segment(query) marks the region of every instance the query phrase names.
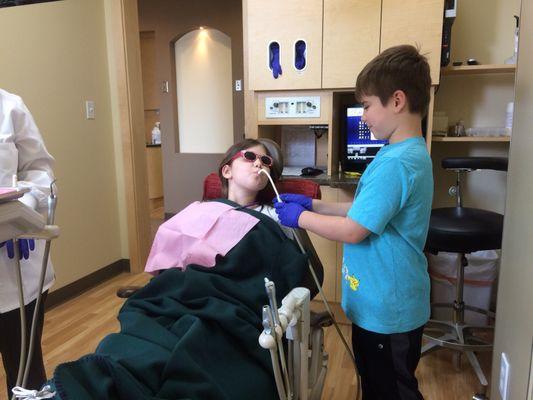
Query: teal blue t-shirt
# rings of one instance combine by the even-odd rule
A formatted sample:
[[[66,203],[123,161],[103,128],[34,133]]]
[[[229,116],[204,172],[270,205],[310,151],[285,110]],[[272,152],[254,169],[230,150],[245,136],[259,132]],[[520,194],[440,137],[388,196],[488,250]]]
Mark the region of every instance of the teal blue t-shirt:
[[[406,332],[418,328],[428,321],[430,313],[430,286],[426,260],[423,250],[428,230],[433,194],[432,164],[423,137],[415,137],[383,147],[361,177],[348,217],[372,232],[366,239],[356,244],[345,243],[342,267],[342,306],[347,316],[352,322],[366,330],[386,334]]]

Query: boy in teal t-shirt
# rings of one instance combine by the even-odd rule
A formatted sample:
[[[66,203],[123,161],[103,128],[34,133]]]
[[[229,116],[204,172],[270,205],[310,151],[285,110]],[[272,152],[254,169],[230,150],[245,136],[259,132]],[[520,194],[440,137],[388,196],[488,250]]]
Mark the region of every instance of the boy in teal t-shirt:
[[[353,203],[329,203],[293,194],[281,194],[282,203],[274,203],[282,225],[306,229],[331,240],[344,242],[344,254],[342,266],[342,307],[352,323],[352,342],[357,366],[362,382],[363,400],[422,399],[415,373],[420,356],[423,327],[430,315],[430,286],[426,260],[423,251],[428,229],[433,193],[432,165],[421,130],[421,122],[428,110],[431,82],[429,66],[426,59],[413,46],[403,45],[387,49],[371,61],[358,76],[354,95],[364,106],[363,119],[377,139],[390,141],[378,153],[360,179]]]

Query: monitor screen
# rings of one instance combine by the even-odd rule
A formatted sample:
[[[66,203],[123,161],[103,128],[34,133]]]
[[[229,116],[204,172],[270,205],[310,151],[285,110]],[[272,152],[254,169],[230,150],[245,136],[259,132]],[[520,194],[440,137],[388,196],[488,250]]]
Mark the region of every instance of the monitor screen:
[[[375,157],[377,153],[388,141],[376,139],[364,121],[362,121],[363,109],[362,105],[345,106],[343,137],[344,135],[343,146],[344,153],[343,158],[343,169],[346,171],[362,171]]]

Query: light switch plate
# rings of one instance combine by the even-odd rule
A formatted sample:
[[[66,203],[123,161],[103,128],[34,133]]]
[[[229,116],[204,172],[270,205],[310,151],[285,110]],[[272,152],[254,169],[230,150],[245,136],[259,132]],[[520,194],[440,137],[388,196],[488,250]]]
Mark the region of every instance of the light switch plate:
[[[91,120],[95,119],[95,102],[93,101],[86,101],[85,106],[86,104],[86,119]]]

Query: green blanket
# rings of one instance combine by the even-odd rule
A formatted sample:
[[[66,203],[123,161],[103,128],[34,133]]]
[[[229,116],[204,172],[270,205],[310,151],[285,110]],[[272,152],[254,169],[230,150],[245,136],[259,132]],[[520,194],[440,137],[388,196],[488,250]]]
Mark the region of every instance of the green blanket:
[[[217,257],[217,264],[212,269],[190,264],[185,272],[174,269],[165,271],[125,302],[119,313],[120,332],[105,337],[94,353],[74,362],[58,366],[50,383],[57,392],[56,398],[65,400],[104,399],[232,399],[276,399],[277,395],[269,353],[258,345],[258,338],[262,330],[261,319],[262,306],[269,303],[264,288],[264,277],[275,281],[278,301],[301,282],[307,271],[307,260],[292,241],[286,238],[275,221],[257,212],[245,210],[262,220],[224,257]]]

